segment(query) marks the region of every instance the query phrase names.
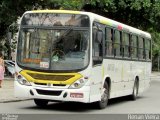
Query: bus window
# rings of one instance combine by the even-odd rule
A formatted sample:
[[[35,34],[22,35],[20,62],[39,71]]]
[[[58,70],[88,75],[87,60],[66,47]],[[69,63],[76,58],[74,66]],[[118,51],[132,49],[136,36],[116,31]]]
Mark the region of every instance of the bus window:
[[[150,61],[152,56],[150,55],[152,55],[151,52],[151,47],[152,49],[151,45],[151,43],[152,45],[151,40],[149,40],[149,57]]]
[[[139,37],[139,59],[144,59],[144,39],[141,37]]]
[[[106,28],[106,36],[105,34],[106,39],[105,41],[106,47],[105,49],[106,53],[105,51],[106,56],[113,56],[113,29],[109,28]]]
[[[145,50],[146,60],[147,60],[151,59],[150,54],[151,48],[150,43],[151,43],[149,39],[145,39]]]
[[[120,31],[116,30],[114,32],[114,55],[117,56],[121,56],[121,51],[120,53],[121,49],[120,50],[121,47],[121,43],[120,45],[121,41],[120,43],[121,39],[121,35]]]
[[[129,40],[130,38],[128,33],[123,33],[123,42],[122,43],[124,47],[124,57],[130,57],[130,51]]]
[[[95,65],[96,64],[100,64],[102,61],[102,52],[103,54],[102,49],[102,44],[103,32],[99,30],[98,29],[96,25],[93,25],[93,64]]]
[[[131,44],[132,48],[131,50],[133,60],[134,59],[138,58],[138,37],[134,35],[132,35],[131,42],[132,40]]]

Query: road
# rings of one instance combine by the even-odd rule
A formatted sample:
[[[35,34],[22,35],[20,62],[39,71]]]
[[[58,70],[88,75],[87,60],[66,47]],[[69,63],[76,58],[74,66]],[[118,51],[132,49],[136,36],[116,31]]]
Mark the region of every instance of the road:
[[[157,78],[154,78],[151,83],[151,87],[140,96],[138,97],[136,101],[131,101],[125,97],[118,98],[110,100],[108,105],[106,109],[101,110],[97,110],[92,104],[72,103],[50,103],[46,108],[42,108],[36,107],[36,106],[32,100],[16,102],[4,103],[0,103],[0,113],[20,114],[134,114],[138,113],[141,114],[141,113],[145,114],[149,113],[156,114],[160,113],[160,80],[157,76]]]

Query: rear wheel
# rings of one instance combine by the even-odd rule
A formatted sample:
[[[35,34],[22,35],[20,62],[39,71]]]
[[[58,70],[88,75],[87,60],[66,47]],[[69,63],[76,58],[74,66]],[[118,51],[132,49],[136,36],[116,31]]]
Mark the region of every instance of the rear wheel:
[[[48,100],[38,99],[34,99],[35,104],[39,107],[46,107],[48,104]]]
[[[131,100],[136,100],[136,99],[138,95],[138,80],[136,78],[134,85],[132,94],[130,96]]]
[[[107,82],[105,82],[103,88],[103,94],[101,96],[101,100],[96,102],[96,107],[100,109],[102,109],[106,108],[108,102],[109,96],[109,88]]]

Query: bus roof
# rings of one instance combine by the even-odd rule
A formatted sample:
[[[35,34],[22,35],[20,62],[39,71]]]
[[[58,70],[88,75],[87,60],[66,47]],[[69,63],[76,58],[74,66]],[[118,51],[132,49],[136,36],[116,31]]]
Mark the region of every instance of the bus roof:
[[[68,10],[34,10],[32,11],[28,11],[25,13],[64,13],[68,14],[66,13],[71,14],[82,14],[87,15],[94,20],[103,24],[105,24],[111,27],[116,28],[120,30],[126,31],[133,34],[137,34],[141,36],[143,36],[147,38],[151,39],[151,35],[147,32],[145,32],[136,28],[129,26],[119,22],[113,20],[99,15],[91,12],[78,11]]]

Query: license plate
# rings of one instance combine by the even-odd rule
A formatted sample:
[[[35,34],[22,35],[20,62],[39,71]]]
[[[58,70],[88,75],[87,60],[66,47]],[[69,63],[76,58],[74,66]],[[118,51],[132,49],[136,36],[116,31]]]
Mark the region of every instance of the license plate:
[[[83,93],[70,93],[70,97],[75,98],[83,98]]]

